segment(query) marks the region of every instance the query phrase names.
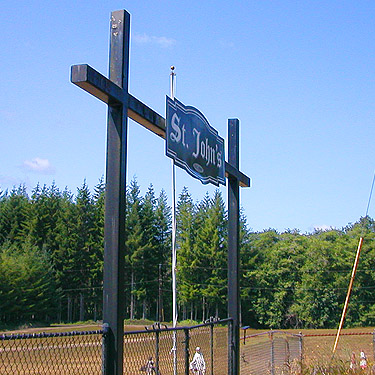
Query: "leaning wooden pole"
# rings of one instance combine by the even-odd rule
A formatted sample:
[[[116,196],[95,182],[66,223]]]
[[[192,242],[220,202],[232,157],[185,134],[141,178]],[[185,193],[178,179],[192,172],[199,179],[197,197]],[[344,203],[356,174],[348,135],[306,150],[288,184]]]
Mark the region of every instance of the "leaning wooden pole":
[[[333,355],[335,353],[339,339],[339,338],[343,324],[346,314],[352,288],[358,264],[361,250],[363,242],[363,237],[361,237],[358,246],[355,261],[353,267],[350,281],[342,314],[334,345],[333,350]]]

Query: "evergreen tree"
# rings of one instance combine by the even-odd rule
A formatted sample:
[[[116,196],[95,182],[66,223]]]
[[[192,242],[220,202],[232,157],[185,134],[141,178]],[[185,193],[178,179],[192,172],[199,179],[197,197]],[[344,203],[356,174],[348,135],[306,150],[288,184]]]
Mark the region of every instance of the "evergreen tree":
[[[28,211],[28,216],[26,219],[22,229],[23,237],[28,239],[29,242],[39,247],[40,249],[45,248],[52,254],[57,250],[58,244],[56,240],[56,234],[61,213],[61,193],[54,183],[50,188],[44,185],[41,189],[39,185],[33,190]]]
[[[55,283],[54,273],[50,259],[49,254],[35,246],[26,243],[22,245],[12,244],[7,240],[0,248],[0,320],[4,322],[31,321],[47,321],[56,316],[56,299],[57,289]]]
[[[59,283],[66,297],[67,307],[67,320],[84,320],[85,306],[85,297],[92,292],[93,288],[90,276],[91,270],[94,266],[92,259],[92,255],[95,247],[99,245],[95,240],[94,231],[94,206],[90,191],[85,181],[80,189],[77,190],[77,196],[74,203],[70,204],[66,201],[65,221],[60,225],[61,233],[59,239],[60,248],[58,252],[59,256],[57,263],[57,267],[59,271]]]
[[[155,213],[156,207],[156,200],[153,188],[151,184],[145,195],[141,209],[141,224],[143,233],[142,240],[142,245],[136,253],[134,259],[137,257],[143,260],[139,264],[141,275],[138,281],[138,290],[142,290],[141,295],[143,296],[142,305],[142,318],[144,319],[149,317],[150,308],[151,309],[156,312],[156,298],[158,290],[158,273],[159,269],[158,265],[162,261],[162,257],[158,250],[157,238],[156,217]]]
[[[137,312],[136,301],[145,299],[145,292],[142,286],[141,282],[143,278],[143,230],[141,220],[141,215],[142,199],[140,195],[140,189],[136,179],[133,179],[128,190],[126,208],[127,212],[126,219],[126,252],[125,256],[126,278],[125,282],[129,292],[130,297],[128,300],[130,307],[130,319],[134,319]]]
[[[89,311],[94,320],[97,320],[102,311],[103,287],[103,267],[104,245],[104,227],[105,205],[105,187],[104,178],[102,177],[94,188],[93,203],[93,231],[94,245],[90,255],[91,261],[90,277],[92,289],[91,294],[91,307],[92,311]]]
[[[19,185],[19,188],[13,188],[9,194],[2,194],[0,201],[0,245],[6,241],[15,242],[22,242],[23,237],[22,233],[24,225],[28,215],[29,203],[29,199],[24,185]]]
[[[155,217],[156,240],[157,248],[157,259],[155,259],[155,265],[158,261],[158,298],[157,313],[160,309],[161,320],[165,321],[165,311],[164,307],[165,305],[163,295],[163,289],[164,281],[170,269],[169,262],[171,251],[171,208],[168,206],[166,192],[162,190],[156,202]],[[155,320],[159,320],[157,315]]]
[[[199,278],[196,267],[198,261],[192,253],[196,238],[196,226],[195,222],[196,208],[193,202],[191,195],[186,187],[184,187],[179,197],[177,205],[177,216],[176,214],[177,228],[176,244],[177,254],[177,266],[178,300],[184,305],[185,319],[187,307],[190,309],[190,317],[192,320],[197,318],[196,311],[200,288],[198,284]]]
[[[240,211],[239,225],[240,223],[239,232],[240,256],[240,287],[241,309],[241,322],[245,322],[253,327],[257,327],[257,322],[255,318],[255,314],[252,302],[253,300],[253,288],[252,290],[253,283],[251,279],[245,277],[247,271],[256,269],[256,259],[257,255],[254,250],[252,244],[252,240],[253,234],[249,228],[248,229],[247,220],[243,208],[241,208]],[[226,265],[226,272],[228,272],[227,267],[227,262]]]
[[[37,185],[29,197],[24,186],[0,193],[0,318],[1,322],[41,320],[74,320],[101,317],[104,231],[104,213],[105,185],[102,177],[92,193],[84,181],[75,198],[69,190],[60,191],[53,182],[51,187]],[[336,327],[340,317],[360,236],[364,238],[363,247],[345,322],[346,326],[375,325],[375,309],[372,296],[375,263],[375,223],[373,219],[365,217],[341,230],[333,229],[301,235],[296,229],[279,233],[271,229],[254,233],[247,227],[245,214],[241,212],[240,218],[241,290],[242,323],[257,327],[273,328],[304,327]],[[177,263],[178,301],[183,311],[182,318],[204,319],[212,315],[226,316],[227,273],[227,216],[221,192],[217,190],[211,198],[207,193],[201,202],[194,204],[191,194],[184,187],[177,204]],[[129,317],[158,318],[158,310],[164,310],[166,319],[170,319],[171,305],[170,290],[171,211],[164,190],[157,199],[151,184],[143,198],[137,181],[133,179],[127,188],[126,208],[125,294]]]
[[[220,191],[216,189],[213,199],[209,201],[209,205],[207,209],[207,216],[202,225],[198,228],[197,236],[201,243],[201,249],[203,249],[202,257],[206,259],[207,268],[206,269],[207,273],[205,282],[206,284],[203,288],[203,295],[207,303],[207,312],[205,316],[207,318],[211,315],[219,316],[220,311],[222,316],[227,316],[226,302],[227,288],[227,217],[224,202]]]

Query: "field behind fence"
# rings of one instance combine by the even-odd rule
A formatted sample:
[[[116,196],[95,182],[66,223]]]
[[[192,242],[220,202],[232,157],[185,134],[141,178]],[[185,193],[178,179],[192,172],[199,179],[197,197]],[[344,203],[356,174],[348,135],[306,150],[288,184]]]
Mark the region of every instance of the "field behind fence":
[[[336,336],[334,333],[306,333],[303,339],[303,355],[305,368],[310,368],[326,366],[332,363],[340,364],[342,369],[349,369],[352,353],[354,353],[357,367],[359,369],[360,355],[361,350],[365,353],[367,360],[367,371],[370,372],[374,363],[374,349],[375,351],[374,338],[375,338],[373,329],[363,329],[359,330],[347,330],[341,334],[335,354],[333,355],[333,349]]]

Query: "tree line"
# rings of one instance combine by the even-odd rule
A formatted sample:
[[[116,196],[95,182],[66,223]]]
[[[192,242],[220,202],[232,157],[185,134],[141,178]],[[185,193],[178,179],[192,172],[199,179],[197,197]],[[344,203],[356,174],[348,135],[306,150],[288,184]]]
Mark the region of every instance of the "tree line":
[[[57,186],[36,186],[29,195],[23,185],[0,193],[0,323],[40,321],[44,322],[98,320],[102,318],[104,218],[105,185],[102,178],[91,192],[85,181],[75,194],[66,189],[61,191]],[[370,217],[360,218],[358,222],[339,229],[301,233],[297,230],[290,230],[280,233],[272,228],[256,233],[247,226],[245,214],[241,212],[240,227],[241,276],[240,281],[242,323],[253,327],[276,328],[328,328],[337,326],[345,298],[355,254],[360,236],[365,239],[347,316],[346,325],[375,325],[375,264],[375,222]],[[218,189],[210,197],[207,193],[201,201],[195,201],[185,186],[177,200],[177,277],[179,321],[187,319],[202,321],[211,316],[225,318],[227,313],[227,213],[222,193]],[[137,182],[134,178],[126,189],[126,242],[124,291],[126,300],[124,318],[171,321],[171,211],[166,193],[162,190],[157,196],[151,184],[143,196]]]

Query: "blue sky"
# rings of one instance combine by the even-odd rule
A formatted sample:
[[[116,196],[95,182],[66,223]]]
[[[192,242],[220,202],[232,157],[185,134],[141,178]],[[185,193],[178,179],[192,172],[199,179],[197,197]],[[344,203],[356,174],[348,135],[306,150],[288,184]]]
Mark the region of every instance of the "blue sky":
[[[0,19],[0,121],[1,127],[0,186],[2,190],[24,182],[30,191],[37,183],[50,185],[54,181],[62,190],[66,185],[73,193],[85,180],[92,189],[105,172],[106,105],[70,83],[70,65],[86,63],[106,75],[108,70],[109,21],[111,10],[127,9],[131,15],[131,53],[129,91],[160,114],[165,116],[165,95],[169,93],[169,67],[175,64],[177,76],[176,97],[185,104],[199,108],[224,139],[227,134],[227,119],[239,117],[241,129],[241,170],[252,178],[252,188],[241,189],[241,200],[249,225],[253,230],[298,228],[303,232],[310,232],[315,228],[342,227],[359,219],[365,213],[375,167],[375,74],[375,3],[371,1],[188,1],[48,1],[27,0],[2,4]],[[171,161],[165,156],[164,141],[130,120],[128,144],[128,181],[136,176],[144,194],[151,182],[157,194],[163,189],[171,196]],[[207,192],[212,193],[216,187],[203,185],[183,171],[177,170],[177,194],[185,184],[197,201]],[[374,202],[369,209],[370,216],[375,217]],[[226,187],[221,187],[223,194],[226,199]]]

